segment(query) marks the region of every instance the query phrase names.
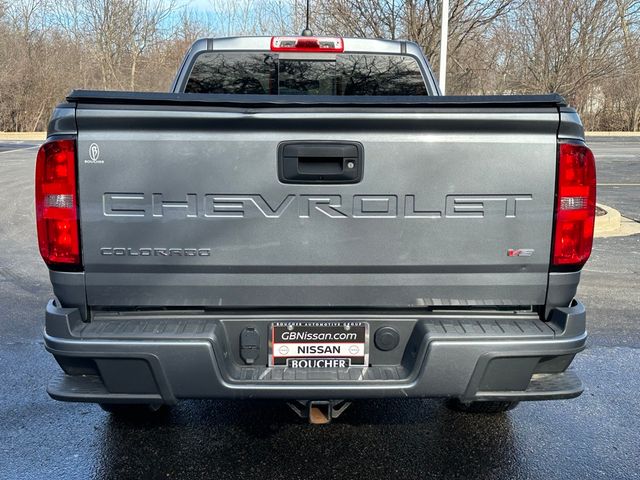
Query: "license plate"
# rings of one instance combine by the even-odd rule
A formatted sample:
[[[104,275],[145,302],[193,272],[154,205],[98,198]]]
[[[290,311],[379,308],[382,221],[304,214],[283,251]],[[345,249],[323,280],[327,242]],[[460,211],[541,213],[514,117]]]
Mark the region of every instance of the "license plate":
[[[269,357],[269,366],[278,366],[294,368],[347,368],[351,366],[368,366],[369,358],[369,325],[364,322],[274,322],[271,329],[271,349]]]

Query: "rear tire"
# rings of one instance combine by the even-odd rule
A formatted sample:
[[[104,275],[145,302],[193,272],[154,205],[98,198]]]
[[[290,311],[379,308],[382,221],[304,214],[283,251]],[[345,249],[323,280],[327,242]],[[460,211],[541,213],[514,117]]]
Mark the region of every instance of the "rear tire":
[[[156,417],[160,416],[168,410],[167,406],[160,404],[121,404],[101,403],[99,405],[102,410],[116,417],[127,418],[133,418]]]
[[[445,405],[450,409],[458,412],[484,414],[493,414],[502,413],[513,409],[520,403],[517,401],[481,401],[463,402],[458,399],[448,399]]]

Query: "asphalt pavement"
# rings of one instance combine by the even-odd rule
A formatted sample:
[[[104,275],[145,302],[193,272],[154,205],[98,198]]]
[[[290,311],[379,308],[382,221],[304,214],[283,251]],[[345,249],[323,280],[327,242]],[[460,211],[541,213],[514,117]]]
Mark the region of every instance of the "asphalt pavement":
[[[49,399],[45,391],[46,382],[59,369],[52,357],[44,351],[41,336],[44,306],[51,294],[46,270],[38,255],[35,238],[33,192],[34,143],[3,142],[0,147],[0,479],[161,479],[178,478],[308,479],[469,478],[504,479],[640,479],[640,313],[640,235],[596,240],[592,258],[584,270],[579,296],[588,308],[590,337],[588,350],[578,355],[575,365],[585,384],[585,393],[575,400],[524,403],[509,413],[490,416],[450,413],[439,400],[382,400],[357,402],[336,421],[328,426],[312,426],[297,418],[282,402],[186,401],[156,420],[115,420],[94,405],[60,403]],[[599,201],[619,209],[624,215],[640,220],[640,142],[623,139],[594,139],[591,143],[598,159]]]
[[[623,215],[636,221],[640,222],[640,137],[595,137],[587,139],[597,158],[598,194],[599,202],[612,206],[620,211]]]

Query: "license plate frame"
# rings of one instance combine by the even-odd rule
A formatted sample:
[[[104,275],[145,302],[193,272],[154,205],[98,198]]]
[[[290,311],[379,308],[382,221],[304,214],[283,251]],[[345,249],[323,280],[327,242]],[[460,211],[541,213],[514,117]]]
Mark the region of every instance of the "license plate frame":
[[[354,367],[369,367],[369,323],[362,321],[357,321],[335,320],[337,321],[276,321],[271,324],[269,343],[269,367],[315,369],[345,368]]]

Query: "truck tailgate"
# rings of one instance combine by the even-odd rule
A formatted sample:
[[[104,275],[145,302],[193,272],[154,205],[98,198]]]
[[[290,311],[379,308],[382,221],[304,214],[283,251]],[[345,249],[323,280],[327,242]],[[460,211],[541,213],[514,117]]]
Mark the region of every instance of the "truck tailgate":
[[[227,105],[142,101],[112,102],[77,99],[78,175],[82,248],[88,302],[93,306],[292,307],[374,307],[543,305],[546,295],[552,234],[559,108],[545,104],[514,105],[446,103],[444,98],[432,105],[374,104],[348,108],[322,105],[232,107]],[[284,183],[279,179],[278,158],[281,142],[351,143],[362,148],[362,178],[354,183]]]

